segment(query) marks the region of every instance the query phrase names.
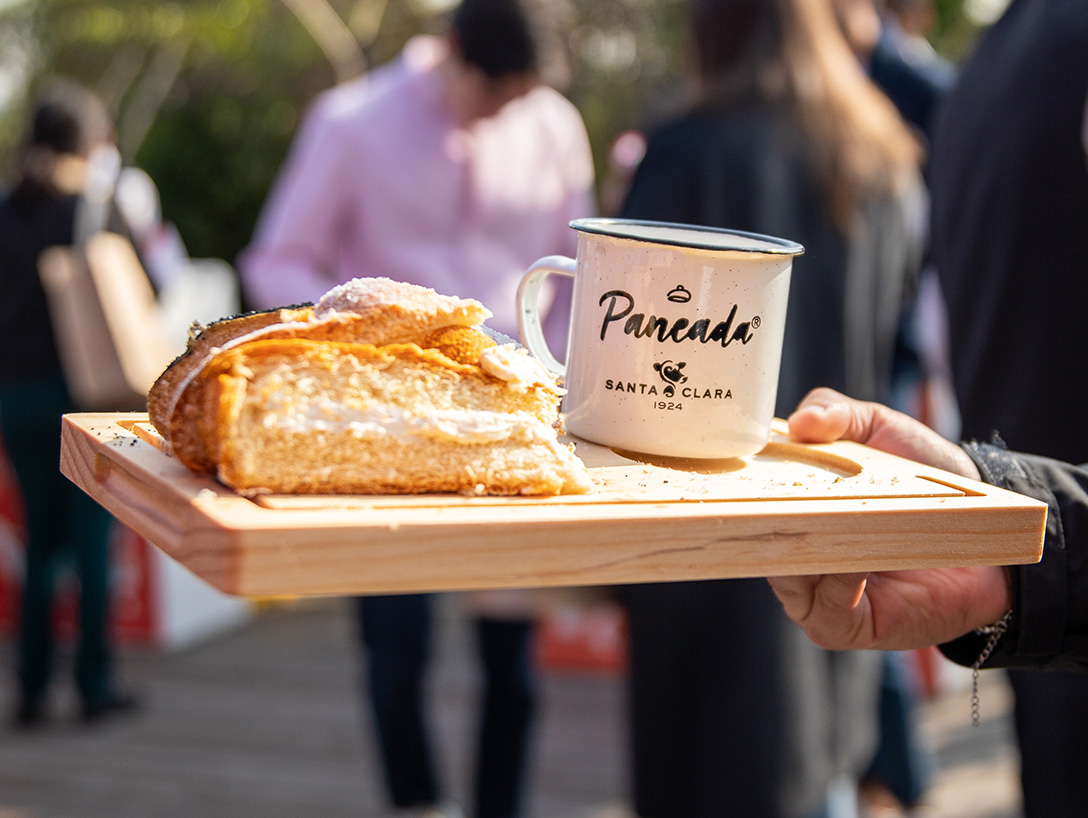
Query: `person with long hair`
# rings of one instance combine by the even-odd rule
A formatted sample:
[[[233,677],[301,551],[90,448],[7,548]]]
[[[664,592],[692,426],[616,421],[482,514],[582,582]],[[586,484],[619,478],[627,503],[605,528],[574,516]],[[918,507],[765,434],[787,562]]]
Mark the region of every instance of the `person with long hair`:
[[[830,385],[854,397],[886,401],[891,393],[893,356],[901,311],[921,259],[924,205],[920,147],[891,102],[870,81],[847,44],[827,2],[808,0],[691,0],[691,31],[694,44],[692,92],[684,110],[650,133],[647,149],[621,213],[625,217],[716,226],[781,236],[806,246],[793,269],[777,404],[783,416],[814,386]],[[641,818],[722,815],[786,818],[835,815],[838,803],[851,800],[875,747],[880,668],[876,655],[825,652],[798,638],[766,582],[759,579],[637,585],[624,590],[630,621],[634,807]]]

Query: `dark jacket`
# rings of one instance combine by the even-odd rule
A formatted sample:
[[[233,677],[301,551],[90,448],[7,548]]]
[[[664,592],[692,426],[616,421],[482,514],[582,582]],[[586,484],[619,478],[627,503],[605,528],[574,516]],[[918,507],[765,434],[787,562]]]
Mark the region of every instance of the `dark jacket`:
[[[3,294],[0,303],[0,385],[37,378],[60,377],[61,368],[49,318],[47,300],[38,275],[38,257],[47,247],[71,245],[78,197],[38,194],[16,189],[8,198],[0,202],[0,290]]]
[[[1011,453],[998,446],[973,444],[965,447],[987,482],[1047,502],[1048,512],[1043,558],[1039,564],[1011,567],[1013,615],[1007,631],[984,666],[1088,671],[1088,469],[1037,456]],[[946,656],[969,667],[980,655],[988,636],[971,634],[941,647]]]
[[[0,385],[6,386],[34,380],[62,377],[62,369],[49,315],[47,299],[39,275],[39,259],[43,251],[53,246],[70,246],[76,241],[75,225],[83,200],[81,196],[46,192],[35,186],[16,187],[7,198],[0,196]],[[129,231],[115,203],[111,201],[104,215],[104,229],[129,237]]]
[[[932,253],[948,306],[952,374],[963,423],[962,438],[989,440],[995,430],[1010,448],[1078,463],[1088,461],[1088,429],[1084,409],[1088,401],[1088,307],[1088,158],[1082,136],[1088,89],[1088,3],[1083,0],[1016,0],[1001,19],[985,32],[963,68],[937,128],[930,164],[932,203]]]

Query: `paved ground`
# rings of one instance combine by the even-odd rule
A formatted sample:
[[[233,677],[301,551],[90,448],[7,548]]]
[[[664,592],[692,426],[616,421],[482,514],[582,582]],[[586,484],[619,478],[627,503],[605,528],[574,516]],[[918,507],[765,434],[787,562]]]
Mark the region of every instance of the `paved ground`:
[[[58,691],[55,720],[43,730],[22,734],[0,724],[0,818],[368,818],[385,815],[358,687],[358,658],[353,645],[349,610],[343,600],[318,600],[273,607],[241,629],[180,653],[127,652],[122,667],[146,704],[138,715],[88,729],[71,718],[75,706],[66,685]],[[626,818],[622,682],[608,675],[547,674],[530,799],[529,818]],[[1018,818],[1014,751],[1010,741],[1007,689],[1000,674],[984,674],[982,726],[971,728],[965,677],[957,674],[944,686],[946,693],[924,707],[924,731],[940,758],[940,774],[927,818]],[[433,682],[437,733],[446,774],[454,796],[464,797],[477,678],[466,647],[467,635],[459,616],[447,615]],[[11,646],[0,644],[0,706],[11,706]]]

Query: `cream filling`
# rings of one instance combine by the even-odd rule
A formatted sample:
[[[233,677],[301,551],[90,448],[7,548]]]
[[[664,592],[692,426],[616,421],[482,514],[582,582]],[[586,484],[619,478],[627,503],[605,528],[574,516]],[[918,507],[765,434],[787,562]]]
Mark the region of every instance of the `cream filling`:
[[[517,348],[513,343],[485,348],[480,354],[479,365],[485,373],[503,381],[519,391],[526,391],[535,386],[555,386],[555,377],[523,348]]]
[[[411,411],[394,405],[378,403],[364,409],[349,407],[334,399],[318,397],[300,400],[298,395],[277,392],[268,396],[261,410],[260,423],[266,429],[278,429],[291,434],[306,434],[314,432],[348,432],[357,438],[375,440],[388,439],[405,441],[425,439],[469,445],[487,444],[509,440],[538,443],[556,439],[555,430],[531,414],[455,409],[434,410],[429,412]]]

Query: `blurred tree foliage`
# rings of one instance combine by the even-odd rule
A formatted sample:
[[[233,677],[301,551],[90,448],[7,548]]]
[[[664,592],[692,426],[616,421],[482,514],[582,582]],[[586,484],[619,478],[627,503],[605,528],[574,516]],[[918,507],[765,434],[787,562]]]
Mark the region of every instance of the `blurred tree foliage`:
[[[336,10],[321,0],[186,0],[178,3],[159,0],[25,0],[0,13],[3,40],[17,40],[24,45],[29,90],[52,75],[72,75],[95,89],[115,112],[121,149],[126,160],[142,166],[159,185],[165,217],[176,223],[192,255],[232,259],[248,241],[261,204],[306,106],[317,92],[363,69],[367,56],[379,61],[393,55],[407,37],[426,26],[427,20],[401,1],[382,6],[382,35],[359,47],[343,19],[358,7],[354,23],[368,37],[366,11],[377,4],[363,0]],[[18,138],[32,93],[28,93],[0,122],[5,148]]]
[[[0,80],[11,84],[9,102],[0,112],[0,162],[13,154],[35,88],[50,75],[74,76],[98,91],[115,112],[122,154],[148,171],[160,187],[165,217],[176,224],[194,257],[215,256],[232,262],[250,237],[261,206],[308,104],[318,92],[393,57],[414,33],[442,30],[443,0],[19,0],[0,0]],[[584,114],[601,176],[605,173],[609,142],[622,130],[647,126],[675,100],[687,50],[683,22],[684,0],[573,0],[579,24],[571,41],[577,76],[568,93]],[[962,0],[938,0],[940,16],[934,40],[949,55],[958,56],[971,39],[961,11]]]

